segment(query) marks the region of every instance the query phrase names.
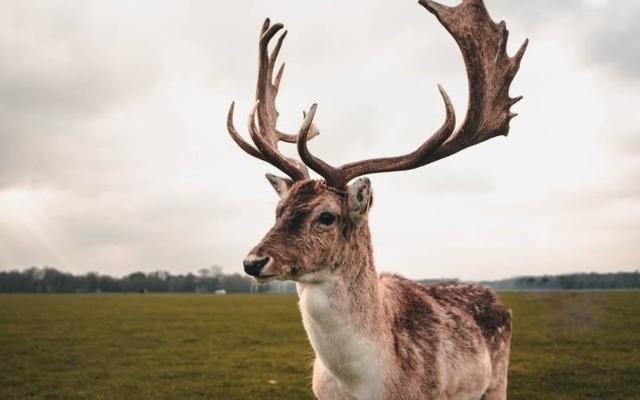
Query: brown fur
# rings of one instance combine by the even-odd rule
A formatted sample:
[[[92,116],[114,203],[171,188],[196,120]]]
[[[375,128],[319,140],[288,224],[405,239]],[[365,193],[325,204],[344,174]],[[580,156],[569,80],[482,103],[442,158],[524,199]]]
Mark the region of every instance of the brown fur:
[[[300,282],[300,288],[334,282],[330,287],[329,306],[337,316],[344,316],[355,333],[380,349],[380,360],[384,365],[381,377],[384,389],[383,399],[451,399],[479,388],[491,399],[504,399],[506,395],[506,379],[511,331],[509,313],[501,304],[491,289],[475,284],[445,283],[423,286],[397,275],[385,274],[378,276],[374,264],[367,214],[372,198],[368,181],[360,181],[351,194],[332,191],[321,181],[294,182],[278,204],[276,224],[250,253],[260,256],[270,256],[273,260],[267,272],[268,279],[291,279]],[[314,369],[314,392],[320,398],[333,399],[342,389],[336,380],[345,379],[359,371],[342,370],[340,365],[325,365],[317,358]],[[335,214],[336,220],[330,227],[317,223],[320,214],[327,211]],[[480,367],[485,357],[490,365],[487,371]],[[334,377],[327,367],[339,375]]]
[[[461,361],[476,356],[484,344],[489,348],[493,366],[499,367],[505,355],[493,353],[500,351],[504,341],[510,339],[510,317],[508,311],[501,305],[492,289],[475,284],[441,283],[424,286],[396,275],[382,274],[380,280],[394,294],[393,301],[387,306],[387,312],[393,316],[392,334],[394,339],[394,351],[400,368],[409,373],[413,371],[421,371],[418,381],[425,398],[439,398],[444,395],[443,390],[435,378],[439,375],[437,359],[439,353],[438,344],[444,341],[449,341],[454,344],[455,352],[446,355]],[[401,387],[406,385],[406,377],[401,377],[396,384]]]
[[[469,81],[468,111],[457,130],[454,109],[444,89],[440,88],[446,111],[445,123],[415,151],[402,156],[370,159],[334,167],[311,154],[306,142],[319,133],[313,122],[317,105],[311,107],[297,135],[286,135],[276,128],[278,116],[275,102],[283,69],[273,76],[274,68],[286,31],[280,36],[271,53],[268,44],[284,26],[265,20],[261,30],[259,49],[259,70],[255,105],[250,115],[248,127],[255,147],[243,140],[233,125],[233,102],[227,118],[227,128],[233,140],[248,154],[270,163],[288,175],[291,180],[267,174],[267,178],[281,198],[276,213],[276,223],[244,261],[245,270],[260,282],[276,279],[297,281],[302,320],[317,357],[314,363],[313,390],[317,397],[323,399],[467,399],[485,397],[489,400],[505,400],[511,331],[510,316],[491,290],[477,285],[449,284],[422,286],[394,275],[377,275],[374,264],[367,215],[372,203],[371,184],[367,178],[353,179],[369,174],[418,168],[500,135],[508,135],[510,121],[515,115],[510,109],[521,97],[511,98],[508,91],[527,46],[526,41],[512,58],[506,53],[508,33],[504,22],[494,23],[481,0],[464,0],[456,6],[445,6],[431,0],[419,0],[420,4],[433,14],[453,37],[462,52]],[[295,143],[302,163],[279,153],[279,141]],[[310,181],[307,166],[322,176],[326,181]]]

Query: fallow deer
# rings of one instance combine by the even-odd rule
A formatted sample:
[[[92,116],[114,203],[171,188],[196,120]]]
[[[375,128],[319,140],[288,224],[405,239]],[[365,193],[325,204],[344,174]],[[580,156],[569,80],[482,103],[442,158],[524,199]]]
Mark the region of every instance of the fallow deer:
[[[482,0],[465,0],[456,7],[445,6],[429,0],[419,0],[420,4],[433,14],[454,38],[463,54],[469,85],[469,101],[465,119],[457,130],[454,111],[446,91],[439,86],[446,110],[445,123],[416,150],[403,156],[365,160],[334,167],[310,153],[306,142],[319,133],[313,121],[317,105],[310,108],[297,135],[284,133],[276,127],[278,115],[275,105],[284,65],[274,74],[276,60],[287,32],[282,33],[270,54],[269,43],[284,26],[266,20],[262,27],[259,43],[259,67],[255,105],[248,118],[248,129],[255,147],[242,139],[233,124],[234,102],[230,108],[226,125],[231,137],[245,152],[276,167],[290,178],[266,175],[279,197],[275,224],[259,244],[252,249],[244,261],[244,270],[261,283],[276,280],[292,280],[296,282],[302,320],[315,355],[312,389],[318,399],[480,399],[505,399],[511,335],[510,313],[500,302],[492,290],[479,285],[458,283],[422,285],[392,274],[377,274],[372,253],[372,245],[367,217],[372,204],[372,188],[368,178],[353,179],[367,174],[414,169],[449,156],[461,150],[500,135],[508,135],[509,121],[516,115],[509,110],[521,97],[511,98],[508,92],[526,48],[527,40],[512,58],[506,52],[508,32],[504,22],[493,23]],[[302,163],[279,152],[278,141],[295,143]],[[307,166],[322,176],[322,180],[310,179]]]

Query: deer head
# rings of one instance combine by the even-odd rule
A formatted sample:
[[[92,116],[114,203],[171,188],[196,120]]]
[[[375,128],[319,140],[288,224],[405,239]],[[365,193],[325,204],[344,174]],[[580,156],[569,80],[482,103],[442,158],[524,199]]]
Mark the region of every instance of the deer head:
[[[226,125],[232,138],[246,153],[271,164],[286,174],[289,179],[267,174],[267,178],[280,197],[276,212],[276,224],[244,260],[245,271],[261,282],[273,279],[290,279],[302,281],[322,280],[331,274],[346,272],[338,269],[339,261],[349,257],[369,258],[359,265],[372,265],[367,215],[372,203],[372,191],[369,179],[361,178],[350,184],[353,179],[368,174],[414,169],[454,154],[461,150],[500,135],[506,136],[509,130],[509,121],[516,116],[509,108],[523,97],[510,98],[508,91],[527,46],[526,40],[513,58],[506,54],[508,32],[504,22],[494,23],[488,14],[482,0],[465,0],[456,7],[445,6],[429,0],[419,0],[420,4],[434,14],[456,41],[464,58],[469,86],[469,99],[467,113],[462,123],[457,129],[454,109],[445,90],[438,84],[445,108],[445,120],[441,127],[413,152],[400,156],[365,160],[334,167],[310,153],[307,142],[320,133],[313,123],[317,106],[313,105],[307,113],[297,135],[283,133],[276,128],[278,114],[275,103],[284,68],[284,63],[273,77],[277,57],[287,32],[282,33],[269,54],[269,43],[282,28],[282,24],[271,25],[268,18],[263,24],[259,42],[259,68],[255,104],[248,118],[248,129],[255,147],[245,141],[238,133],[233,124],[234,102],[230,108]],[[278,141],[295,143],[302,162],[283,156],[278,149]],[[307,166],[322,176],[323,180],[310,180]]]
[[[368,243],[367,214],[372,202],[372,196],[369,178],[362,178],[352,183],[343,193],[319,180],[303,180],[294,182],[284,178],[266,175],[281,198],[276,209],[276,223],[264,238],[249,254],[244,262],[245,271],[259,280],[282,279],[301,280],[306,282],[320,280],[332,273],[350,257],[353,250]]]

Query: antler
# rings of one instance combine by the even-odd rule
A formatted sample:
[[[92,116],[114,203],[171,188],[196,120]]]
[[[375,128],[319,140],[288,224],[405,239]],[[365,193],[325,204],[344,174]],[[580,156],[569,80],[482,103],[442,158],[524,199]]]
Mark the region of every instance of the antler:
[[[294,180],[309,179],[308,171],[305,165],[296,160],[283,156],[278,149],[278,141],[293,143],[297,143],[298,135],[287,134],[280,131],[276,127],[279,114],[276,108],[275,102],[284,70],[284,63],[280,66],[274,80],[273,73],[275,64],[287,31],[283,32],[279,37],[270,55],[269,52],[269,44],[272,38],[283,28],[282,24],[277,23],[271,26],[268,17],[262,25],[259,43],[259,64],[256,94],[256,102],[249,116],[248,129],[255,147],[248,143],[240,136],[233,123],[234,102],[231,103],[227,119],[227,128],[233,140],[246,152],[254,157],[270,163],[288,175]],[[320,133],[315,126],[311,125],[307,129],[309,139]],[[258,124],[254,123],[257,118]]]
[[[510,113],[510,107],[521,99],[509,97],[509,87],[518,69],[528,43],[526,39],[514,57],[510,58],[506,51],[508,32],[504,21],[497,24],[492,21],[482,0],[464,0],[456,7],[445,6],[430,0],[419,0],[420,4],[434,14],[456,41],[462,53],[466,67],[469,86],[469,99],[467,113],[462,124],[454,134],[455,114],[446,92],[439,86],[446,108],[446,120],[442,127],[414,152],[398,157],[372,159],[346,164],[336,168],[314,156],[308,150],[307,141],[312,131],[312,123],[316,108],[314,103],[301,128],[297,146],[300,157],[309,167],[324,177],[328,185],[342,190],[351,179],[365,174],[413,169],[454,154],[461,150],[500,135],[507,135],[509,128],[509,121],[518,114]]]

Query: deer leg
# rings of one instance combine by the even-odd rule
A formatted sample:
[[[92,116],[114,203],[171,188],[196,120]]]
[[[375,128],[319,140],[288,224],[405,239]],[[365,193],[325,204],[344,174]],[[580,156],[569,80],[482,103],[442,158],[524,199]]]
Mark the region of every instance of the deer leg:
[[[496,385],[488,389],[483,398],[483,399],[488,400],[507,400],[507,382],[506,377],[502,380],[496,383]]]
[[[494,351],[492,358],[492,370],[493,368],[491,383],[485,394],[485,400],[507,400],[507,388],[508,368],[510,352],[510,346],[511,336],[510,331],[503,339],[500,347]]]

